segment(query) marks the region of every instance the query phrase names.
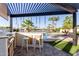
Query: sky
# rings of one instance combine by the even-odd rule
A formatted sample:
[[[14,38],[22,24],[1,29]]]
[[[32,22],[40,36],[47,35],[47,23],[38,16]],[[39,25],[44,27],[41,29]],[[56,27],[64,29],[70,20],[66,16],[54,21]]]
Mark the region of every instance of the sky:
[[[52,22],[47,20],[50,18],[48,17],[57,16],[59,17],[59,21],[58,19],[56,27],[62,27],[63,26],[63,22],[66,16],[68,16],[68,15],[64,15],[66,14],[62,15],[54,15],[42,16],[37,16],[37,17],[36,19],[36,16],[32,17],[25,17],[13,18],[13,27],[16,28],[20,27],[20,25],[21,25],[23,20],[25,19],[29,19],[30,20],[34,23],[34,26],[36,26],[40,28],[45,28],[49,25],[47,24],[51,24]],[[5,19],[1,17],[0,18],[0,26],[9,26],[10,24],[9,25],[10,21]],[[77,12],[77,25],[79,25],[79,19],[78,21],[79,17],[79,12]],[[69,15],[69,17],[70,16],[72,15]],[[40,19],[40,24],[39,22]],[[46,24],[45,22],[46,19]],[[37,19],[37,21],[35,20]],[[31,20],[31,19],[32,19],[33,20]]]

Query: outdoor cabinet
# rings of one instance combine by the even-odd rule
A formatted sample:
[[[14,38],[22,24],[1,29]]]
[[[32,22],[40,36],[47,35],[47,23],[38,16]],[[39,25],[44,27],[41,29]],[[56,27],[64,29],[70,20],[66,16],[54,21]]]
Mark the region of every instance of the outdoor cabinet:
[[[19,35],[21,34],[15,33],[16,45],[17,46],[21,46],[21,37],[23,36]]]
[[[13,56],[14,52],[15,45],[15,41],[14,37],[9,40],[11,41],[8,48],[8,56]]]
[[[0,56],[8,56],[8,45],[7,41],[8,43],[8,38],[4,38],[0,39]]]
[[[13,46],[14,50],[16,47],[16,38],[14,36]]]
[[[14,52],[13,42],[12,42],[9,47],[8,50],[8,56],[13,56]]]
[[[10,36],[12,37],[4,37],[1,39],[0,40],[0,56],[13,56],[14,52],[14,39],[15,41],[14,37]]]

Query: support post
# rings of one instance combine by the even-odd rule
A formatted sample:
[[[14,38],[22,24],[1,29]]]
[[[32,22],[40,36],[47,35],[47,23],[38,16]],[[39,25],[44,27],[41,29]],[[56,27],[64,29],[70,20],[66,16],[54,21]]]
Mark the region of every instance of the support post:
[[[77,45],[77,32],[76,21],[76,13],[77,12],[73,13],[73,45]]]
[[[10,17],[10,32],[12,32],[13,24],[12,17]]]

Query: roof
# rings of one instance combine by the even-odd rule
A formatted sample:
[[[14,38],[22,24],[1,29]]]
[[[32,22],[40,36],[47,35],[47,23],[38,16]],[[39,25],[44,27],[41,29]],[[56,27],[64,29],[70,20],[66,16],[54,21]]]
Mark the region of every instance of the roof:
[[[59,11],[63,11],[63,9],[57,7],[53,4],[54,5],[47,3],[8,3],[8,7],[10,11],[11,14],[17,14],[30,13],[37,13],[48,12]]]
[[[53,14],[66,14],[66,13],[69,14],[69,12],[74,12],[75,10],[79,9],[79,4],[78,3],[75,3],[75,4],[74,3],[67,3],[67,4],[64,3],[63,4],[59,4],[59,6],[58,5],[56,5],[57,3],[7,3],[9,14],[13,17],[15,17],[19,15],[19,16],[25,16],[26,13],[26,16],[29,16],[32,15],[32,16],[35,15],[35,16],[39,14],[42,15],[43,13],[44,15],[47,14],[48,15],[48,14],[52,14],[53,15]],[[46,13],[44,14],[44,13]],[[68,9],[69,9],[69,10]],[[36,13],[36,14],[35,14]],[[18,14],[18,15],[17,15]]]

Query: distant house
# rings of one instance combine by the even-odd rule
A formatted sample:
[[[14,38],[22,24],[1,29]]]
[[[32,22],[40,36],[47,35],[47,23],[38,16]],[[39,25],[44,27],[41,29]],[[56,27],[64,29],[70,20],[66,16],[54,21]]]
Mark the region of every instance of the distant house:
[[[77,32],[79,32],[79,25],[77,25]]]

